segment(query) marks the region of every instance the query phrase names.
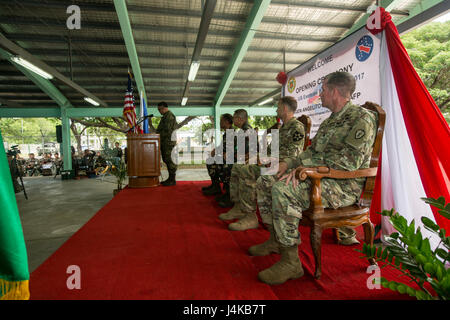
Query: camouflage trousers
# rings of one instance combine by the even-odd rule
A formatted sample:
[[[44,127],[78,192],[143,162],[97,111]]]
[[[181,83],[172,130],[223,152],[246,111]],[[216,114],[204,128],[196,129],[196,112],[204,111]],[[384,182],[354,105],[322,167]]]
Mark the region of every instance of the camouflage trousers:
[[[300,182],[294,190],[291,181],[287,186],[285,181],[278,181],[275,176],[263,175],[258,178],[257,183],[257,201],[263,223],[273,225],[278,242],[286,246],[292,246],[300,244],[301,240],[298,228],[300,220],[302,219],[302,211],[308,209],[310,205],[310,195],[311,183],[309,179]],[[356,198],[339,191],[337,183],[332,179],[322,179],[322,203],[325,208],[334,207],[332,208],[347,206],[356,202]],[[342,227],[338,229],[341,240],[354,237],[356,233],[351,227]]]
[[[256,214],[257,204],[257,196],[256,191],[257,187],[256,182],[260,174],[260,168],[255,164],[248,165],[242,164],[234,164],[233,169],[231,173],[230,184],[230,198],[234,203],[238,203],[241,211],[246,213],[255,212]]]
[[[163,162],[165,163],[168,169],[169,174],[175,175],[176,174],[177,166],[172,159],[171,155],[174,147],[174,145],[170,144],[161,143],[161,154]]]
[[[211,178],[212,182],[216,182],[217,183],[221,182],[225,185],[229,185],[233,164],[229,164],[223,163],[224,164],[211,163],[213,164],[208,164],[206,165],[208,172],[208,173]]]

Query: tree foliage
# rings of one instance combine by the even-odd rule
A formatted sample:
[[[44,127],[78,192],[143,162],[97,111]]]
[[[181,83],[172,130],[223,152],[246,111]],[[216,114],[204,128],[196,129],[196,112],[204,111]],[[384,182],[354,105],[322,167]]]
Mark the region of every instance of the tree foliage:
[[[11,138],[15,138],[14,143],[35,143],[42,143],[42,138],[49,137],[54,137],[53,140],[56,140],[56,125],[60,124],[60,120],[55,118],[25,118],[21,119],[15,118],[0,118],[0,127],[3,137]],[[44,142],[50,142],[49,140]]]
[[[407,51],[416,70],[438,106],[445,115],[448,123],[450,118],[448,107],[450,103],[450,94],[449,90],[450,84],[450,21],[445,22],[433,22],[410,32],[402,36],[401,39]]]

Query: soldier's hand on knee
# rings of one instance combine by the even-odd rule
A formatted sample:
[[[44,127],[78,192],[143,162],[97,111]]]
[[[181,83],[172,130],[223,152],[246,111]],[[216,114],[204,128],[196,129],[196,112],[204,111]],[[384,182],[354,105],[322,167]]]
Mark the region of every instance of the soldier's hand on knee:
[[[288,170],[288,166],[286,162],[281,161],[280,163],[279,161],[278,167],[277,178],[279,178],[284,175],[284,173]]]
[[[299,181],[298,180],[295,176],[295,171],[297,170],[293,170],[288,173],[284,175],[279,179],[280,181],[285,180],[286,180],[286,187],[292,180],[292,185],[294,189],[298,186]]]

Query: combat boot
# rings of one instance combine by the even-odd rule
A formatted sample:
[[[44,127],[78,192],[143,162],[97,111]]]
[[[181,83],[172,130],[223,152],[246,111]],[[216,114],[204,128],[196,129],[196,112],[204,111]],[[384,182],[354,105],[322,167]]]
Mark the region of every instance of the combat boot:
[[[280,244],[279,243],[279,247],[281,255],[281,259],[271,267],[262,271],[258,273],[259,280],[267,284],[272,285],[282,284],[283,283],[290,279],[296,279],[302,277],[304,273],[301,262],[298,255],[298,245],[287,247]]]
[[[226,196],[225,192],[224,194],[220,194],[215,196],[215,200],[218,202],[220,202],[224,200]]]
[[[162,186],[171,186],[176,185],[176,174],[169,173],[169,178],[161,183]]]
[[[234,204],[234,202],[230,199],[229,195],[225,195],[218,203],[219,206],[223,208],[228,208],[233,206]]]
[[[272,253],[279,253],[279,246],[275,238],[275,234],[274,227],[271,225],[267,225],[267,227],[270,233],[270,236],[268,240],[263,243],[250,247],[248,251],[250,255],[255,256],[264,256],[268,255]]]
[[[202,192],[212,188],[214,186],[214,182],[213,182],[208,186],[202,187]]]
[[[238,204],[235,204],[233,208],[227,212],[219,215],[219,219],[224,220],[231,220],[243,218],[245,215],[245,213],[241,211]]]
[[[220,183],[216,182],[214,182],[213,187],[204,191],[203,192],[204,195],[209,196],[213,195],[222,194],[222,192],[221,188]]]
[[[248,213],[246,213],[246,214],[243,218],[236,222],[229,224],[228,229],[234,231],[241,231],[258,228],[259,225],[258,220],[256,213],[252,212]]]

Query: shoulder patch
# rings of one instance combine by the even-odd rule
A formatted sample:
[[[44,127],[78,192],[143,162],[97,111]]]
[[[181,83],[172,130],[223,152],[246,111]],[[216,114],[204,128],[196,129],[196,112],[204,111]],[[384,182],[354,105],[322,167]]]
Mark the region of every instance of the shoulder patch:
[[[293,137],[293,141],[297,142],[302,140],[304,137],[304,136],[303,132],[301,132],[298,130],[294,132]]]
[[[359,119],[354,125],[345,139],[345,142],[356,149],[358,149],[365,144],[370,141],[373,134],[373,128],[374,128],[372,123],[368,122],[364,119]]]

